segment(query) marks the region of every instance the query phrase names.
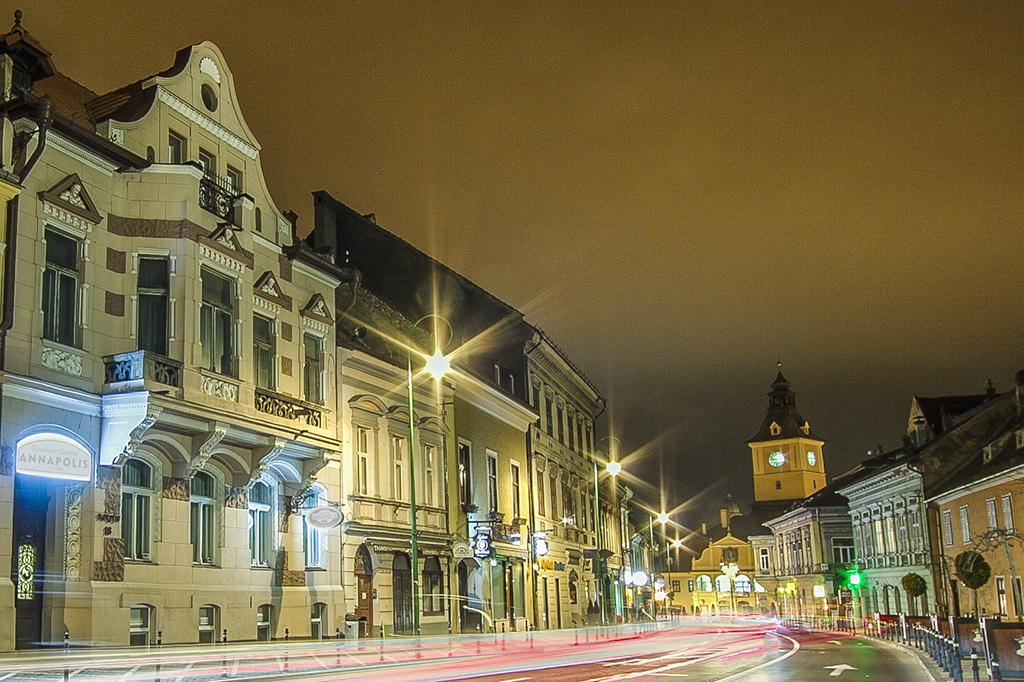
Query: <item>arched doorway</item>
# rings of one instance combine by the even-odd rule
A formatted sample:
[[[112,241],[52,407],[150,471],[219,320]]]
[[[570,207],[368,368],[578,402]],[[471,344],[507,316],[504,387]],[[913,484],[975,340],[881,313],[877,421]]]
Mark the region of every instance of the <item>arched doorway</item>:
[[[408,555],[401,553],[395,553],[393,563],[393,583],[392,590],[394,621],[394,633],[399,634],[413,634],[413,609],[411,567]]]
[[[365,624],[360,627],[360,636],[368,636],[372,635],[373,621],[373,564],[369,549],[361,544],[356,554],[354,573],[356,578],[358,594],[357,606],[355,612],[357,619]]]

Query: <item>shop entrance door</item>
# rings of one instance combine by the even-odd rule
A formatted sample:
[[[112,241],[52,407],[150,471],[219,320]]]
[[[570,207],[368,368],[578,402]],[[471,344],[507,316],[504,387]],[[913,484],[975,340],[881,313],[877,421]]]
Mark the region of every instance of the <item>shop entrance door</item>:
[[[46,583],[44,559],[45,555],[46,518],[50,495],[47,479],[35,476],[17,475],[15,483],[13,550],[13,578],[15,589],[16,622],[15,626],[16,648],[20,649],[37,647],[42,644],[43,595]]]
[[[413,634],[412,613],[413,606],[411,569],[407,555],[396,553],[394,559],[392,576],[393,580],[393,590],[394,630],[395,634],[403,634],[408,635]]]

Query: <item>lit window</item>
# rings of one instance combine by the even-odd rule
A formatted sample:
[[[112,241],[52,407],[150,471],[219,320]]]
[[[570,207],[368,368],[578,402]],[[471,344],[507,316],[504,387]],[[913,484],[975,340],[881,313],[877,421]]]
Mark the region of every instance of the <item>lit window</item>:
[[[435,505],[435,494],[436,460],[437,448],[433,445],[424,445],[424,482],[425,488],[424,503],[429,506]]]
[[[460,442],[458,448],[459,480],[460,498],[462,505],[467,506],[472,505],[471,473],[471,454],[470,445]]]
[[[359,494],[365,495],[369,494],[369,429],[362,427],[356,427],[356,434],[357,466],[357,476],[358,490]]]
[[[537,500],[538,514],[542,516],[546,516],[545,507],[545,474],[541,471],[537,471]]]
[[[150,542],[152,483],[152,469],[148,464],[137,459],[130,459],[122,466],[122,496],[121,527],[125,556],[129,559],[146,560],[150,559]]]
[[[393,499],[400,500],[404,500],[404,479],[405,439],[398,436],[391,436],[391,450],[393,465],[392,495]]]
[[[498,480],[497,457],[496,453],[488,452],[487,459],[487,467],[488,485],[487,489],[488,495],[488,510],[494,512],[498,511]]]
[[[43,338],[70,346],[75,345],[77,318],[76,312],[78,287],[78,256],[79,242],[53,230],[45,229],[46,247],[46,264],[43,279],[43,296],[42,305],[44,326]]]

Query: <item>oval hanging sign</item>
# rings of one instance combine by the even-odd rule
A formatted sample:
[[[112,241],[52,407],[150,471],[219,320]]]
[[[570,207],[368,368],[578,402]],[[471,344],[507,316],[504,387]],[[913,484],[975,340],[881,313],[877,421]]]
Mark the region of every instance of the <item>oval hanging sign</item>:
[[[91,481],[92,456],[81,444],[66,436],[49,433],[43,433],[29,436],[19,441],[16,447],[16,472],[22,474],[83,481]]]
[[[341,524],[343,520],[343,514],[341,510],[332,506],[324,505],[308,510],[305,514],[305,522],[312,528],[320,530],[328,530]]]

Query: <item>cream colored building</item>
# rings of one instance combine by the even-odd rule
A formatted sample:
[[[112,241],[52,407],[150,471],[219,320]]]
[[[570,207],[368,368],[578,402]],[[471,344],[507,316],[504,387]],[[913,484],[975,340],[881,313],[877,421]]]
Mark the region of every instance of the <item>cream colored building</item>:
[[[330,517],[342,483],[338,453],[333,291],[352,275],[292,243],[292,226],[267,192],[260,165],[260,148],[238,107],[231,71],[217,47],[209,42],[183,49],[168,70],[100,97],[62,75],[19,22],[4,42],[7,85],[15,84],[5,130],[3,166],[13,168],[23,192],[4,189],[13,221],[5,243],[4,338],[0,494],[0,562],[17,566],[16,580],[0,580],[0,651],[61,641],[67,630],[72,644],[124,644],[154,641],[160,631],[163,643],[262,639],[329,635],[343,623],[340,528],[318,529],[305,520],[314,507]],[[18,89],[25,78],[36,79],[31,91]],[[48,116],[44,96],[55,106]]]

